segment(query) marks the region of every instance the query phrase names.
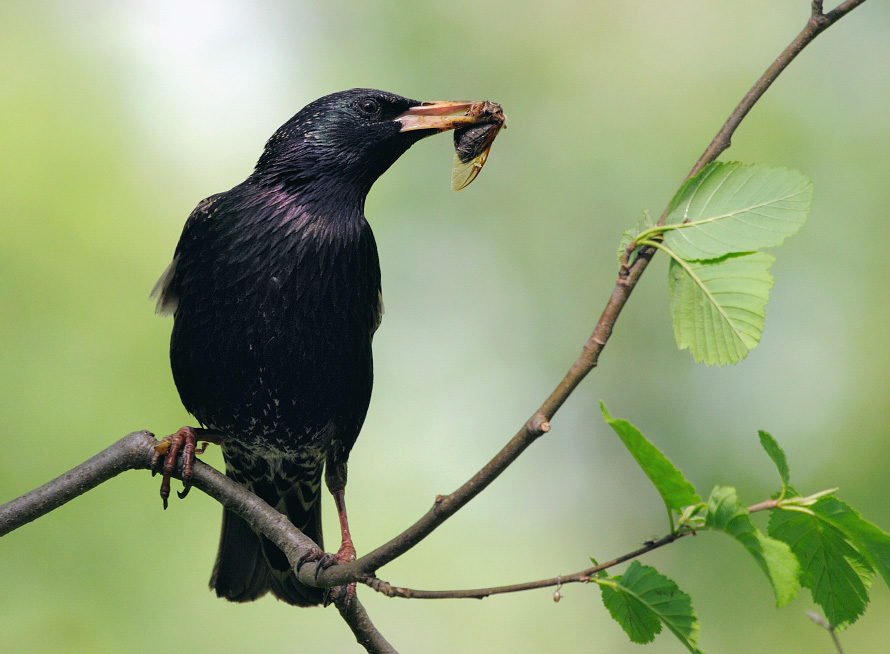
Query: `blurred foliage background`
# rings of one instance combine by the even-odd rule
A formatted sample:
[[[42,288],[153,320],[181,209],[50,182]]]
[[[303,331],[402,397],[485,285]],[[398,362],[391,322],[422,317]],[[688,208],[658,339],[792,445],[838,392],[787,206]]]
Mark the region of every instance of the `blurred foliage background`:
[[[806,21],[810,2],[577,2],[252,2],[94,1],[29,3],[7,0],[0,7],[0,404],[4,455],[0,459],[0,500],[8,500],[71,468],[131,430],[146,428],[162,436],[191,421],[180,405],[166,361],[171,321],[155,317],[146,295],[169,260],[185,219],[199,199],[237,184],[249,173],[266,138],[305,103],[325,93],[355,86],[379,87],[420,99],[490,99],[502,102],[510,120],[479,179],[461,194],[450,192],[451,137],[418,143],[374,188],[366,208],[380,247],[387,314],[375,340],[377,379],[371,410],[350,464],[350,514],[359,554],[398,533],[481,466],[531,414],[576,357],[614,285],[618,236],[647,208],[656,217],[737,101]],[[553,421],[553,430],[484,494],[423,544],[379,574],[393,583],[426,589],[490,586],[569,573],[625,552],[667,529],[659,498],[598,414],[597,400],[644,430],[705,494],[717,483],[735,485],[750,504],[768,497],[779,481],[757,442],[756,429],[769,430],[785,448],[800,492],[840,486],[840,496],[888,531],[889,275],[885,244],[890,166],[890,8],[871,1],[816,39],[745,120],[726,159],[798,168],[815,182],[816,198],[808,226],[779,250],[763,343],[737,368],[707,370],[673,345],[665,286],[666,262],[660,256],[636,290],[597,369]],[[217,600],[206,588],[217,543],[220,507],[197,491],[162,513],[157,478],[130,472],[0,540],[0,648],[7,652],[358,651],[335,610],[297,610],[269,599],[242,606]],[[647,649],[632,645],[602,607],[595,587],[571,586],[557,606],[548,590],[476,601],[404,602],[358,590],[380,629],[404,652],[680,652],[680,644],[663,634]],[[807,620],[808,594],[777,612],[768,583],[740,547],[718,534],[702,534],[644,558],[690,593],[703,626],[700,645],[709,652],[832,652],[828,635]],[[885,652],[890,592],[877,581],[870,611],[841,637],[850,653]],[[329,543],[337,540],[331,503],[325,515]],[[221,465],[218,449],[204,459]]]

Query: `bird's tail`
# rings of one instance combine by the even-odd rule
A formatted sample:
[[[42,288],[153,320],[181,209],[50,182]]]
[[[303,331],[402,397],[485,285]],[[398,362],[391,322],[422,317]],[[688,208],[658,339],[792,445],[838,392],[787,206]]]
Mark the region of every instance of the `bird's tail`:
[[[323,590],[298,583],[283,552],[264,536],[258,534],[240,517],[228,510],[224,510],[220,543],[209,586],[220,596],[233,602],[246,602],[255,600],[270,591],[280,600],[296,606],[310,606],[323,602]],[[298,482],[283,494],[276,490],[276,485],[259,482],[246,485],[269,504],[286,515],[294,525],[323,549],[319,487]],[[227,464],[227,476],[244,483],[237,473]]]

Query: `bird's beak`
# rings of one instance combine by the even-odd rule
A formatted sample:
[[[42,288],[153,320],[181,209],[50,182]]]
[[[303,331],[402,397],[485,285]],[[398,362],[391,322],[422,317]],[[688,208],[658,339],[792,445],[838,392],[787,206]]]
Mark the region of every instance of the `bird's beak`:
[[[401,123],[400,132],[415,130],[433,130],[440,132],[467,127],[498,122],[503,122],[503,114],[496,114],[489,111],[475,110],[481,107],[483,103],[464,101],[439,101],[435,102],[424,102],[408,110],[395,119]],[[494,103],[484,103],[486,107]],[[500,113],[500,106],[496,107]]]

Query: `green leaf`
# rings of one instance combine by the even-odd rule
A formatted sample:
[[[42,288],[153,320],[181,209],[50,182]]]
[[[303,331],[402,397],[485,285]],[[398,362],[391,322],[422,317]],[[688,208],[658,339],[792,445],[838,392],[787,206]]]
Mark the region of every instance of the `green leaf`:
[[[761,444],[764,449],[777,467],[782,483],[783,489],[788,486],[790,479],[790,470],[784,452],[775,439],[767,432],[760,430],[758,432]]]
[[[717,486],[713,491],[708,501],[708,509],[705,519],[705,528],[721,531],[733,537],[745,547],[772,583],[778,606],[785,606],[796,596],[799,585],[798,578],[800,573],[799,564],[788,544],[766,536],[757,529],[752,522],[746,506],[739,501],[735,489]]]
[[[805,176],[796,171],[759,165],[746,165],[736,162],[716,162],[708,165],[696,176],[684,184],[673,199],[666,220],[666,225],[684,225],[665,231],[665,244],[684,260],[704,260],[718,258],[730,253],[749,252],[780,245],[786,238],[798,232],[805,222],[812,203],[813,186]]]
[[[603,579],[591,579],[600,585],[603,602],[609,612],[625,631],[632,642],[643,644],[651,642],[664,625],[693,653],[701,653],[697,647],[699,624],[693,610],[690,597],[678,588],[675,582],[659,573],[653,568],[634,561],[622,576]]]
[[[683,507],[700,503],[701,499],[696,493],[692,484],[685,479],[680,471],[653,445],[645,437],[640,431],[627,421],[612,418],[601,400],[600,405],[604,419],[618,435],[628,450],[659,492],[668,509],[682,514]]]
[[[831,624],[840,626],[854,622],[864,611],[869,599],[869,593],[876,569],[890,586],[890,536],[864,519],[848,505],[833,497],[824,497],[809,507],[796,506],[770,513],[769,534],[789,544],[802,564],[801,583],[811,590],[814,601],[822,607]]]
[[[847,504],[834,497],[825,497],[816,502],[811,508],[814,513],[838,528],[875,570],[879,572],[887,585],[890,586],[890,535],[871,523],[862,518],[860,514]]]
[[[672,258],[669,268],[669,284],[670,304],[676,341],[680,349],[689,348],[695,359],[708,365],[736,364],[758,345],[763,329],[765,306],[774,280],[768,271],[775,259],[769,254],[756,252],[742,255],[734,255],[706,262],[680,262]]]

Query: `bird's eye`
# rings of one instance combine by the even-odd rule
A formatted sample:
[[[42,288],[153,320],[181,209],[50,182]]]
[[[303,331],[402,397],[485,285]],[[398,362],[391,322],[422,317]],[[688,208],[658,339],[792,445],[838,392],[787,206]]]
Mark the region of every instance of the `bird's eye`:
[[[366,114],[371,115],[376,114],[379,110],[379,103],[375,100],[371,98],[366,98],[361,101],[359,106],[362,112]]]

